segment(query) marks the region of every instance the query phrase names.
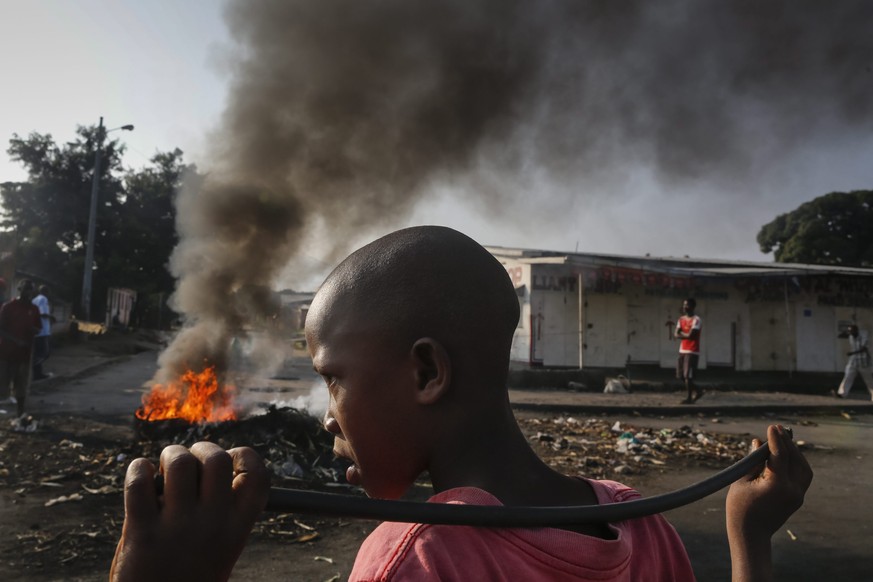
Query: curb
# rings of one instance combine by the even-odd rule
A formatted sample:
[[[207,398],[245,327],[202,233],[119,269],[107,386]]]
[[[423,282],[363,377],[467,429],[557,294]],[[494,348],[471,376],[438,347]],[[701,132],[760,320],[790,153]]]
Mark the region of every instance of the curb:
[[[838,405],[764,404],[729,406],[700,406],[696,405],[676,406],[637,406],[545,403],[511,403],[512,408],[517,410],[539,412],[565,412],[595,414],[604,414],[670,416],[694,415],[743,416],[759,414],[787,414],[794,413],[817,414],[839,414],[843,413],[866,414],[873,414],[873,403],[860,403],[850,406]]]

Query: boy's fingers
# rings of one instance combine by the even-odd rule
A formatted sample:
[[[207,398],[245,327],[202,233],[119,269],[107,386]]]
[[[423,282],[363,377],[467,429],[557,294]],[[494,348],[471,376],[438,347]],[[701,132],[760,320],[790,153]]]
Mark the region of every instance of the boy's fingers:
[[[241,447],[227,451],[233,463],[233,490],[236,497],[237,506],[244,509],[260,512],[266,505],[270,482],[270,473],[260,456],[253,449],[246,447]]]
[[[770,453],[767,463],[768,467],[772,470],[778,472],[786,470],[788,461],[787,457],[789,452],[788,449],[787,437],[781,425],[769,425],[767,432],[767,440]]]
[[[193,509],[198,497],[199,481],[199,461],[185,447],[178,445],[171,445],[164,448],[160,457],[161,470],[164,476],[164,504],[169,513],[184,513]]]
[[[813,477],[813,472],[807,460],[800,450],[796,443],[792,441],[789,444],[790,470],[792,475],[792,479],[797,483],[802,486],[804,491],[809,488]]]
[[[131,462],[126,472],[124,502],[126,519],[138,524],[146,523],[156,518],[158,511],[158,504],[154,484],[155,466],[145,458],[138,458]]]
[[[801,489],[801,498],[811,483],[813,474],[810,465],[793,440],[793,432],[780,425],[771,425],[768,429],[768,445],[771,451],[768,463],[769,468]]]
[[[756,480],[761,474],[765,467],[765,461],[752,467],[741,479],[750,482]],[[760,440],[756,438],[753,438],[749,453],[753,452],[759,448],[762,444]]]
[[[200,462],[200,500],[207,504],[220,506],[229,502],[232,494],[231,487],[233,476],[233,470],[231,458],[224,449],[214,443],[208,442],[197,442],[190,449],[190,453]]]

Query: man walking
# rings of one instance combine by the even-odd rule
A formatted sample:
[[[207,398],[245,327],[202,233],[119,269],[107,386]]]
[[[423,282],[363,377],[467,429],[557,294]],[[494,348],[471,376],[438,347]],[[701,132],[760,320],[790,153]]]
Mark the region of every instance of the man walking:
[[[25,403],[31,378],[31,357],[34,339],[41,327],[39,310],[32,303],[34,292],[34,285],[29,279],[23,279],[18,285],[18,297],[4,304],[0,309],[0,400],[16,404],[19,426],[25,414]],[[10,396],[10,388],[15,393]]]
[[[688,298],[683,302],[682,309],[683,314],[676,323],[675,336],[681,340],[679,350],[679,354],[677,362],[677,378],[684,381],[687,392],[687,397],[681,404],[691,404],[697,401],[704,394],[703,390],[697,387],[694,382],[698,364],[702,326],[701,318],[695,314],[696,302],[695,298]]]
[[[845,368],[844,377],[836,393],[838,398],[845,398],[851,389],[857,374],[860,374],[873,400],[873,375],[870,368],[870,356],[868,350],[868,337],[866,332],[861,332],[857,325],[851,324],[848,329],[848,336],[850,351],[847,352],[848,360]]]
[[[51,313],[51,306],[48,298],[49,288],[45,285],[41,285],[37,296],[33,299],[32,303],[36,306],[40,314],[41,328],[34,341],[33,366],[33,380],[36,381],[49,378],[51,374],[46,374],[43,370],[43,364],[48,358],[50,354],[50,341],[52,325],[56,320]]]

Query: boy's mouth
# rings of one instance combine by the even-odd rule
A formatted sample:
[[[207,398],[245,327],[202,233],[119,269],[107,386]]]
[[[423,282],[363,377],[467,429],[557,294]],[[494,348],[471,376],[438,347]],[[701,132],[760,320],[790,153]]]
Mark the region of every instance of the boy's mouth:
[[[341,453],[335,446],[333,453],[336,458],[345,460],[350,462],[350,464],[346,470],[346,479],[349,484],[355,486],[360,486],[361,477],[360,476],[360,471],[354,460],[349,457],[351,456]]]

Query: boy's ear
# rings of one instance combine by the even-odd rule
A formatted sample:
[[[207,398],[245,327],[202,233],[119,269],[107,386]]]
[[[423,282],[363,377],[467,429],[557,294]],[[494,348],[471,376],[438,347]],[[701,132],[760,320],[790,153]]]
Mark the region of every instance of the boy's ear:
[[[416,399],[421,404],[432,404],[438,401],[448,390],[451,379],[451,361],[445,349],[437,340],[430,338],[421,338],[414,343],[412,349],[412,357],[414,361],[417,387]]]

